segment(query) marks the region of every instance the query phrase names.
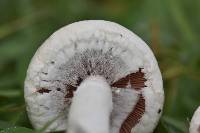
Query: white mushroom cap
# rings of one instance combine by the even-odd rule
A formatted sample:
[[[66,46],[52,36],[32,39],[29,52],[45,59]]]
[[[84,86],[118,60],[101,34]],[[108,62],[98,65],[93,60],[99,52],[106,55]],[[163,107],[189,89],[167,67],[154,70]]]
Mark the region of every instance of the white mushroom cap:
[[[53,131],[66,130],[68,127],[67,123],[68,119],[68,113],[71,106],[71,102],[73,95],[80,83],[90,75],[99,75],[103,76],[111,87],[113,94],[113,108],[110,120],[110,133],[152,133],[161,115],[164,99],[163,83],[160,71],[156,60],[152,52],[145,42],[129,30],[115,23],[101,20],[91,20],[73,23],[58,30],[48,39],[44,43],[37,51],[32,60],[29,66],[25,83],[25,98],[27,105],[27,110],[31,121],[34,127],[38,129],[43,127],[48,122],[56,118],[56,120],[48,127],[47,131]]]
[[[195,112],[192,118],[190,125],[190,133],[200,133],[200,106]]]

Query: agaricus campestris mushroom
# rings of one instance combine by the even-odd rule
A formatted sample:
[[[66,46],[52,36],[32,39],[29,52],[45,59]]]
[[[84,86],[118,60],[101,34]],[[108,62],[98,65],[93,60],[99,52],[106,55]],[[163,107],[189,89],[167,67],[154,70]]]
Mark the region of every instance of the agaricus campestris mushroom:
[[[77,22],[64,27],[57,31],[48,39],[44,43],[37,51],[32,60],[29,66],[25,83],[25,98],[27,105],[27,109],[31,122],[36,129],[43,128],[48,121],[53,121],[46,131],[53,131],[68,130],[69,133],[147,133],[152,133],[161,115],[164,99],[164,94],[161,74],[156,60],[150,48],[136,35],[127,29],[115,23],[101,20],[85,21]]]
[[[200,133],[200,106],[195,112],[192,118],[190,125],[190,133]]]

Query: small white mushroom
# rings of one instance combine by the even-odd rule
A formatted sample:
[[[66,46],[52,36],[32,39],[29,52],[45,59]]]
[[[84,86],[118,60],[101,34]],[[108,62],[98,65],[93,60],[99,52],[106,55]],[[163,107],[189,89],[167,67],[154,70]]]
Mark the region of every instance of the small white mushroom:
[[[36,129],[40,129],[48,122],[54,120],[52,124],[48,127],[46,131],[54,131],[67,130],[71,133],[79,133],[77,132],[87,133],[151,133],[156,126],[161,115],[164,101],[164,94],[161,74],[156,60],[150,48],[136,35],[127,29],[115,23],[100,20],[85,21],[77,22],[64,27],[57,31],[48,39],[44,43],[37,51],[32,60],[29,66],[25,83],[25,98],[27,105],[27,109],[31,122]]]
[[[190,133],[200,133],[200,106],[195,112],[192,118],[190,125]]]

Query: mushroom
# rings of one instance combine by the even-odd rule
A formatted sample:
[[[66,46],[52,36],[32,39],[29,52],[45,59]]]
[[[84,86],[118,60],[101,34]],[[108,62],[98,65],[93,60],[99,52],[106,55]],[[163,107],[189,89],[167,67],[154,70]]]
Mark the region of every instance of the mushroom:
[[[68,126],[67,133],[110,133],[109,129],[109,125],[110,121],[109,119],[113,108],[112,97],[112,92],[110,86],[107,82],[105,78],[101,76],[89,76],[89,77],[85,79],[77,89],[73,98],[71,106],[69,113],[68,122]]]
[[[45,132],[54,131],[67,131],[70,133],[79,133],[77,132],[87,133],[151,133],[156,126],[162,113],[164,98],[163,84],[161,74],[156,60],[152,52],[145,42],[129,30],[115,23],[101,20],[90,20],[77,22],[64,27],[57,31],[43,43],[34,56],[29,66],[25,83],[25,100],[27,104],[27,111],[32,124],[37,129],[44,127],[47,123],[51,122]]]
[[[195,112],[192,118],[190,125],[190,130],[189,128],[190,132],[191,133],[200,133],[200,106]]]

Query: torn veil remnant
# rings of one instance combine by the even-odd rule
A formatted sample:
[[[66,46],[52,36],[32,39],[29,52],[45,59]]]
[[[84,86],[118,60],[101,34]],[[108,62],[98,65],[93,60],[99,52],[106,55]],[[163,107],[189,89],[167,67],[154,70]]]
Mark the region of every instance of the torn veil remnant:
[[[55,131],[66,130],[74,125],[69,120],[69,114],[73,114],[70,109],[72,105],[76,103],[73,98],[79,94],[78,89],[82,88],[82,82],[92,76],[99,76],[104,78],[106,83],[109,85],[112,93],[112,102],[113,107],[111,113],[106,117],[109,117],[109,133],[152,133],[162,113],[164,98],[164,94],[161,74],[156,60],[152,52],[146,44],[142,40],[129,30],[115,23],[101,20],[91,20],[89,21],[83,21],[74,23],[62,28],[54,33],[50,38],[46,40],[42,46],[38,49],[29,66],[25,83],[25,98],[27,105],[27,110],[31,121],[34,127],[38,129],[43,127],[47,123],[53,119],[58,118],[48,127],[47,131]],[[84,108],[84,105],[79,105],[83,108]],[[88,88],[88,93],[90,93]]]
[[[190,125],[190,133],[200,133],[200,106],[195,112],[192,118]]]

